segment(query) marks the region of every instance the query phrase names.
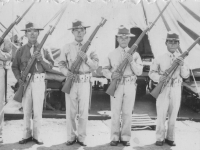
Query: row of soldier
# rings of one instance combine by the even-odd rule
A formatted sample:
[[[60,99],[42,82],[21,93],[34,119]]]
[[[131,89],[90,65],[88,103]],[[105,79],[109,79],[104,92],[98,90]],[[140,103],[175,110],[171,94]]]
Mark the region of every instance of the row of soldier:
[[[84,53],[80,49],[84,43],[84,37],[89,26],[85,26],[80,20],[76,20],[72,25],[71,31],[74,36],[74,41],[64,46],[61,50],[59,62],[59,68],[62,74],[67,77],[74,76],[74,80],[69,94],[65,93],[66,109],[67,140],[66,145],[69,146],[76,143],[86,147],[85,140],[87,134],[86,130],[88,118],[88,111],[90,94],[90,80],[92,76],[91,71],[98,68],[99,61],[98,57],[94,51],[88,54]],[[111,51],[104,61],[102,73],[109,80],[118,79],[118,87],[114,95],[110,97],[111,101],[111,121],[110,146],[116,146],[120,143],[126,146],[130,146],[131,132],[131,121],[132,111],[135,102],[136,84],[137,76],[141,76],[143,69],[143,64],[140,55],[136,52],[132,55],[128,54],[130,38],[136,36],[130,33],[130,29],[124,26],[120,26],[116,35],[119,46],[115,49]],[[19,141],[19,144],[24,144],[33,141],[37,144],[43,144],[41,133],[41,126],[45,87],[45,72],[52,69],[54,62],[49,50],[43,49],[39,53],[35,51],[39,45],[37,39],[42,28],[38,28],[34,23],[28,23],[22,31],[25,31],[25,35],[29,42],[18,49],[12,64],[12,70],[19,84],[23,86],[24,82],[21,78],[21,74],[26,67],[31,57],[37,57],[37,62],[33,69],[33,75],[28,75],[27,80],[30,78],[30,82],[26,91],[24,94],[22,102],[24,116],[23,123],[23,139]],[[180,104],[181,96],[181,88],[182,78],[186,78],[189,77],[189,70],[185,65],[183,60],[176,51],[180,42],[177,33],[169,32],[166,39],[166,45],[168,52],[160,57],[155,59],[150,68],[149,77],[156,82],[162,82],[166,80],[164,75],[165,70],[169,68],[174,61],[179,64],[179,67],[166,87],[160,95],[158,96],[156,104],[157,114],[156,137],[156,145],[161,146],[165,143],[171,146],[175,146],[175,124]],[[11,46],[9,40],[5,40],[0,52],[0,78],[2,86],[0,86],[0,142],[3,143],[3,139],[2,132],[4,116],[3,112],[5,88],[4,87],[5,74],[4,67],[6,61],[10,61],[12,57]],[[74,75],[70,70],[71,67],[77,56],[81,57],[83,61],[80,67],[78,74]],[[128,64],[123,74],[117,73],[116,70],[119,65],[124,59],[128,59]],[[169,116],[167,131],[165,125],[166,117]],[[31,124],[32,112],[33,114],[33,127],[31,130]],[[74,121],[78,112],[79,116],[78,122]]]

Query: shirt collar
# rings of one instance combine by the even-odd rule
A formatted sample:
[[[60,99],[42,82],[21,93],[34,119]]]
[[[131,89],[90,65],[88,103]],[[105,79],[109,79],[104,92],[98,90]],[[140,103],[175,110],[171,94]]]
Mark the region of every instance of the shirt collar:
[[[128,52],[129,48],[130,49],[128,46],[125,48],[123,48],[119,46],[118,49],[123,52],[126,51],[124,52]]]
[[[27,44],[31,49],[32,45],[29,41]],[[40,44],[37,42],[33,45],[36,47]]]
[[[82,43],[80,44],[84,45],[84,41],[80,42],[78,42],[75,40],[74,43],[75,45],[79,45],[79,43]]]
[[[170,58],[171,58],[175,57],[176,59],[177,55],[177,52],[172,53],[168,51],[167,54]]]

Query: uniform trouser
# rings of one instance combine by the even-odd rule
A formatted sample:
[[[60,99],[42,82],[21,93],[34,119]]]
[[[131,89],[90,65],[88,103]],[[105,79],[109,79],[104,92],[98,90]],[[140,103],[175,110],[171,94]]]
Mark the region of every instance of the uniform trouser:
[[[5,88],[5,72],[4,68],[0,68],[0,84],[1,82],[0,89],[0,138],[2,135],[2,130],[3,126],[4,114],[3,110],[4,104]]]
[[[111,96],[111,110],[112,114],[111,121],[111,141],[120,141],[118,140],[125,141],[129,141],[131,137],[131,123],[132,113],[135,101],[136,87],[135,83],[131,83],[133,84],[119,85],[115,93],[114,97]],[[120,131],[120,114],[121,116],[122,122]]]
[[[67,139],[68,141],[72,141],[76,139],[77,137],[80,142],[84,142],[84,141],[86,137],[86,127],[88,119],[88,109],[89,105],[90,89],[90,82],[85,82],[81,83],[73,83],[73,85],[71,89],[70,94],[66,94],[66,112],[67,130]],[[79,114],[79,118],[77,124],[75,120],[77,114]]]
[[[165,138],[165,133],[167,139],[173,141],[175,140],[175,124],[179,109],[181,100],[181,86],[176,86],[172,87],[166,87],[160,95],[158,96],[156,104],[157,112],[157,117],[156,136],[156,140],[159,141],[163,141]],[[165,123],[167,115],[168,115],[168,127],[166,131],[165,127]],[[167,130],[167,134],[166,132]]]
[[[41,140],[40,134],[42,118],[43,104],[44,100],[45,84],[44,80],[41,80],[37,81],[31,81],[23,97],[22,103],[24,115],[24,125],[23,138],[26,139],[32,136],[34,138],[38,140]],[[32,113],[33,111],[33,134],[31,128],[31,123]]]

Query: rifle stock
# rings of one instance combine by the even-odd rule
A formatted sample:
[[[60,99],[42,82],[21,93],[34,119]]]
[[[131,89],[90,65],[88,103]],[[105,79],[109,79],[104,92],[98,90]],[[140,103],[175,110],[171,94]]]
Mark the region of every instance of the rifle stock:
[[[157,17],[151,25],[151,26],[146,28],[140,35],[136,41],[129,50],[128,52],[130,55],[134,55],[133,54],[136,50],[138,46],[138,45],[148,31],[150,31],[152,27],[153,27],[164,11],[170,3],[170,1],[169,1]],[[106,92],[108,94],[111,96],[114,96],[115,91],[117,87],[117,81],[118,81],[117,79],[113,79]],[[126,59],[124,59],[115,72],[117,72],[121,74],[123,74],[126,67],[128,63],[128,60]]]
[[[165,88],[165,86],[166,86],[168,82],[159,82],[157,86],[154,88],[150,94],[155,98],[157,98],[160,93],[161,93],[163,88]],[[171,67],[165,71],[164,76],[168,77],[167,80],[168,81],[172,78],[169,78],[169,74],[174,73],[173,71],[178,68],[179,64],[177,63],[173,63]],[[198,37],[195,41],[187,50],[188,51],[186,51],[182,54],[179,56],[182,57],[184,59],[189,53],[196,44],[200,41],[200,37]]]
[[[21,103],[22,101],[23,94],[24,88],[23,84],[22,86],[21,84],[15,94],[13,99],[16,101]]]
[[[103,18],[102,19],[100,23],[95,29],[85,44],[82,46],[81,51],[84,51],[82,52],[86,53],[91,43],[91,42],[99,29],[99,28],[103,26],[107,20]],[[70,71],[74,74],[78,74],[78,72],[82,63],[83,59],[82,61],[82,58],[78,55],[75,61],[72,65],[70,69]],[[73,83],[73,79],[69,78],[66,78],[66,80],[62,88],[62,92],[64,92],[68,94],[69,94]]]

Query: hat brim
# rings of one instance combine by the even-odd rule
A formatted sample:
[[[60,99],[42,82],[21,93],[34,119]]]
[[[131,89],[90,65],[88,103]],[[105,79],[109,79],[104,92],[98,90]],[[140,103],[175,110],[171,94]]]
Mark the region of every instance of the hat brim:
[[[89,28],[91,26],[84,26],[80,27],[73,27],[68,29],[68,30],[79,29],[85,28]]]
[[[174,40],[179,41],[179,39],[175,38],[166,38],[166,40]]]
[[[115,36],[120,37],[124,36],[131,37],[135,37],[135,35],[133,34],[118,34]]]
[[[22,31],[33,30],[31,29],[36,30],[45,30],[41,28],[29,28],[28,29],[24,29],[20,30]]]

